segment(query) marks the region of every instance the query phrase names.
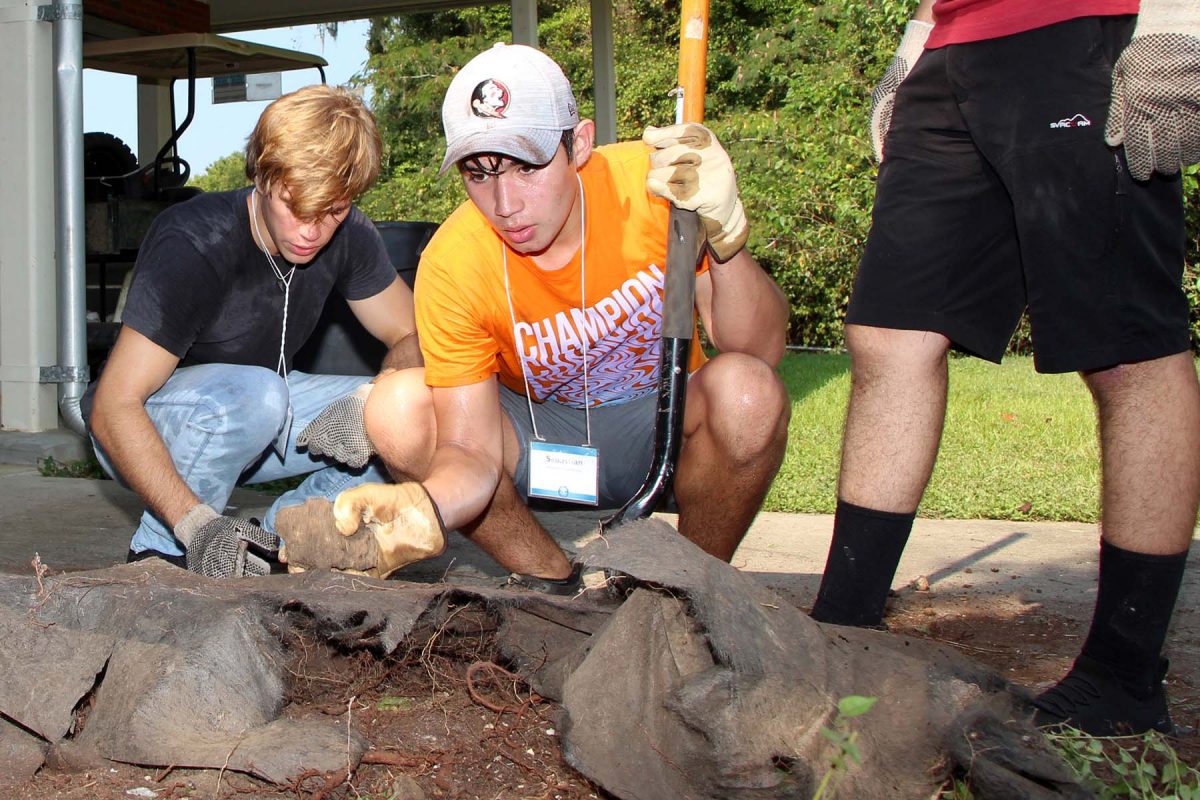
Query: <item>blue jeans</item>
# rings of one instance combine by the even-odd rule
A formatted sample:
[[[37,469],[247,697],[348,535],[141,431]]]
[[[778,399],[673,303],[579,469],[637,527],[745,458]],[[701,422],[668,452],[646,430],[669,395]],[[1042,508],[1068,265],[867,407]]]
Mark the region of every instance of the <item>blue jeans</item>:
[[[294,371],[288,374],[287,383],[273,371],[261,367],[223,364],[206,364],[178,369],[144,406],[169,451],[177,472],[200,500],[221,513],[235,487],[312,473],[300,486],[280,496],[270,507],[262,526],[272,531],[277,510],[318,496],[332,499],[343,489],[362,483],[390,481],[385,469],[375,460],[362,469],[352,469],[296,448],[296,438],[322,410],[369,379],[361,376],[310,375]],[[135,553],[150,549],[172,555],[183,555],[170,527],[147,508],[129,546]],[[289,402],[294,415],[282,459],[272,446],[286,423]],[[109,475],[126,485],[98,444],[93,440],[98,460]]]

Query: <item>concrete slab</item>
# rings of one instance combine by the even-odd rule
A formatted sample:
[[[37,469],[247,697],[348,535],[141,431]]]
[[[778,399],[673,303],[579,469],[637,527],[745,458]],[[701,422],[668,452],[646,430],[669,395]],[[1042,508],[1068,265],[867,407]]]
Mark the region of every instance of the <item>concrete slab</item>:
[[[142,504],[136,495],[110,480],[42,477],[35,466],[0,465],[0,573],[32,574],[31,560],[36,556],[52,571],[74,571],[105,567],[124,562],[132,533],[142,512]],[[271,497],[239,488],[231,499],[231,506],[238,507],[248,516],[270,504]]]
[[[46,458],[51,458],[60,463],[69,463],[87,458],[91,453],[91,444],[81,436],[65,430],[39,432],[0,431],[0,465],[37,465],[43,463]]]

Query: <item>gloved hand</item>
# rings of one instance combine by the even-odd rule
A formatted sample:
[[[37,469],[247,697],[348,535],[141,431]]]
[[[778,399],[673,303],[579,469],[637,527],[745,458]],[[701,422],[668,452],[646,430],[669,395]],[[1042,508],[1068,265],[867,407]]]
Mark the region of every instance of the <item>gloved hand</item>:
[[[317,568],[333,569],[384,578],[407,564],[441,554],[445,547],[446,534],[437,509],[422,485],[416,481],[396,484],[364,484],[340,493],[332,505],[325,499],[310,499],[302,506],[292,506],[281,510],[276,517],[276,525],[286,543],[279,558],[288,564],[289,572]]]
[[[174,534],[186,548],[186,562],[189,570],[213,578],[260,576],[269,574],[270,568],[267,562],[248,549],[254,547],[264,552],[276,552],[281,543],[276,535],[244,519],[222,516],[205,504],[197,504],[188,511],[175,527]]]
[[[895,99],[898,88],[923,52],[925,44],[933,27],[931,23],[919,20],[910,20],[907,25],[897,50],[884,75],[872,92],[871,136],[876,160],[881,162],[883,158],[883,145],[891,122]]]
[[[1168,175],[1200,160],[1200,5],[1193,0],[1142,0],[1132,39],[1118,58],[1113,72],[1112,95],[1105,132],[1106,142],[1112,146],[1124,145],[1130,173],[1136,180],[1148,180],[1154,170]]]
[[[745,246],[748,235],[748,225],[737,188],[735,174],[728,155],[714,135],[704,126],[694,122],[662,128],[648,127],[643,134],[643,142],[657,149],[650,156],[650,168],[646,181],[648,191],[669,201],[678,208],[695,211],[704,225],[708,243],[718,261],[726,262]]]
[[[328,406],[309,423],[297,438],[297,445],[308,448],[309,452],[318,456],[326,456],[346,465],[357,468],[364,466],[376,452],[367,436],[364,421],[365,402],[373,387],[373,383],[365,383],[349,394],[335,401]]]
[[[333,513],[333,504],[327,498],[310,498],[302,505],[284,507],[276,514],[276,525],[284,542],[279,554],[280,561],[287,564],[289,573],[301,572],[311,569],[327,569],[364,575],[379,563],[379,549],[374,535],[364,526],[347,536],[338,532]]]

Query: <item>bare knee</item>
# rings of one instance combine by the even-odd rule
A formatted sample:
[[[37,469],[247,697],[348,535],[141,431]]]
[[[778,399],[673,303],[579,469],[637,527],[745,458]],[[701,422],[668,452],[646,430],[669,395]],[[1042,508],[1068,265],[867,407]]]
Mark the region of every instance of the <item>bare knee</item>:
[[[859,325],[846,325],[846,344],[851,358],[852,372],[855,381],[882,381],[890,379],[910,380],[915,376],[944,374],[950,342],[945,336],[932,332],[871,327]]]
[[[1172,394],[1177,391],[1191,393],[1195,391],[1196,380],[1194,364],[1190,351],[1152,360],[1118,365],[1105,369],[1083,372],[1081,375],[1100,408],[1126,401],[1136,403],[1148,393],[1152,397]]]
[[[698,396],[696,404],[703,414],[694,427],[705,430],[717,446],[736,462],[757,460],[765,452],[774,452],[785,440],[792,407],[785,386],[776,372],[765,361],[741,354],[730,353],[719,355],[706,364],[689,385],[689,394],[695,386]]]
[[[413,477],[424,477],[436,442],[436,429],[431,392],[424,382],[424,371],[420,367],[388,373],[377,380],[367,400],[364,412],[364,422],[368,437],[383,460],[393,472],[399,471]]]

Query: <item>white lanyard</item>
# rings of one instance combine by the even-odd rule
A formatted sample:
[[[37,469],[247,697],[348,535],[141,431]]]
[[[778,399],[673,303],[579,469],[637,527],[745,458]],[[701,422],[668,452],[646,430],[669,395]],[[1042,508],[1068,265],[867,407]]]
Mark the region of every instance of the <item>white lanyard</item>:
[[[506,298],[508,302],[514,342],[514,348],[521,363],[525,390],[534,438],[540,441],[545,441],[538,433],[534,413],[529,380],[529,369],[518,338],[517,324],[510,286],[507,254],[508,246],[501,240]],[[581,316],[586,314],[586,202],[581,180],[576,173],[580,205],[580,248]],[[587,439],[583,445],[591,447],[590,410],[590,402],[588,376],[588,338],[586,334],[581,336],[583,354],[584,408]]]
[[[259,243],[266,257],[277,280],[283,289],[284,295],[283,317],[281,333],[280,348],[277,364],[277,372],[284,380],[287,386],[287,376],[285,352],[286,333],[290,292],[290,284],[296,267],[294,263],[285,275],[277,265],[267,246],[265,237],[261,234],[257,220],[257,197],[258,191],[256,187],[252,188],[251,207],[252,224]]]

